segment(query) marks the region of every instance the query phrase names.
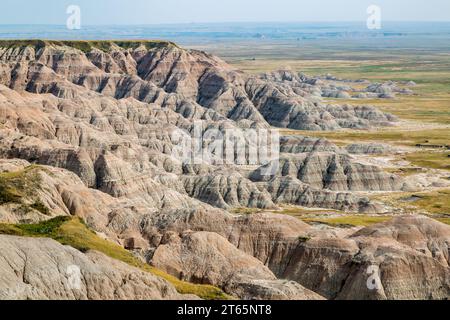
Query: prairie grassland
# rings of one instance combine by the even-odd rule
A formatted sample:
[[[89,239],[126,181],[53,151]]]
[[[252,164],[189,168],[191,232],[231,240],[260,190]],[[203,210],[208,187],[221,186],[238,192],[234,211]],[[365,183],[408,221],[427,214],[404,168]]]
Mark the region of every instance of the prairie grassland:
[[[431,127],[427,127],[414,129],[391,127],[387,128],[384,128],[372,130],[351,130],[329,131],[308,131],[285,129],[280,130],[281,133],[290,135],[294,134],[326,138],[338,144],[343,145],[356,142],[384,142],[396,145],[413,147],[419,144],[428,144],[445,145],[450,143],[450,128],[445,128],[439,127],[435,128]]]
[[[427,168],[439,169],[446,170],[450,171],[450,151],[444,152],[433,151],[427,150],[429,151],[422,151],[411,153],[406,154],[403,158],[407,161],[418,167]]]
[[[330,209],[317,209],[294,206],[283,206],[280,211],[271,211],[271,213],[288,215],[299,219],[307,223],[321,223],[336,226],[347,226],[351,227],[356,226],[367,226],[386,221],[392,218],[392,215],[377,215],[355,214],[347,214],[343,211]]]
[[[355,214],[347,214],[342,211],[330,209],[316,209],[297,206],[282,206],[280,210],[265,211],[261,209],[253,209],[245,208],[233,210],[233,213],[240,214],[253,214],[263,212],[269,212],[273,214],[277,214],[288,215],[299,219],[307,223],[321,223],[333,226],[353,227],[358,226],[368,226],[374,224],[383,222],[392,219],[393,215],[377,215]]]
[[[352,227],[359,226],[364,227],[388,221],[394,217],[392,216],[380,216],[358,215],[346,215],[342,216],[338,216],[323,218],[315,218],[313,217],[301,219],[306,222],[313,223],[322,223],[333,226],[348,226]]]
[[[443,188],[443,189],[421,192],[404,192],[375,196],[372,198],[402,209],[409,213],[419,213],[428,215],[440,219],[450,219],[450,188]]]

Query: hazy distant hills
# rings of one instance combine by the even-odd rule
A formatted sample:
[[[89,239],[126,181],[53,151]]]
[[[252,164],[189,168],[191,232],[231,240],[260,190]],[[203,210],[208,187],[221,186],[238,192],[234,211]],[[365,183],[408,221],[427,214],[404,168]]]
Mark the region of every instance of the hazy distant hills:
[[[201,23],[184,24],[118,26],[82,26],[82,30],[69,30],[63,25],[0,25],[0,38],[7,39],[28,39],[32,38],[59,39],[163,39],[175,41],[181,44],[197,43],[213,41],[248,40],[289,40],[300,41],[346,39],[377,39],[381,40],[389,39],[414,40],[426,38],[435,45],[448,46],[450,42],[450,22],[384,22],[381,30],[368,30],[364,21],[362,22],[294,23],[222,23],[200,24]],[[431,45],[431,43],[421,41],[421,45]]]

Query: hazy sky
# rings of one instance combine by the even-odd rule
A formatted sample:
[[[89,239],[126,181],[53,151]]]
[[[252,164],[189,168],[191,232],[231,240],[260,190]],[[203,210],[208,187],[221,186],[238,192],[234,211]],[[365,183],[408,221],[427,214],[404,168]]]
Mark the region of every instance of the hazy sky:
[[[382,19],[386,21],[450,21],[450,0],[275,0],[147,0],[10,0],[0,0],[0,24],[65,24],[67,16],[66,11],[67,5],[80,5],[82,16],[82,23],[86,25],[105,24],[150,24],[173,23],[210,22],[236,22],[259,21],[293,22],[328,21],[364,21],[367,17],[366,10],[369,5],[376,4],[382,8]]]

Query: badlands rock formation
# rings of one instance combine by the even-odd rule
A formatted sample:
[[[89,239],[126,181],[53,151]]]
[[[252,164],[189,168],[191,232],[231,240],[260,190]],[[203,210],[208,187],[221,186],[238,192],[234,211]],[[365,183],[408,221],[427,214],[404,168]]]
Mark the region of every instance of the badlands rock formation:
[[[392,117],[369,107],[328,106],[314,100],[312,95],[292,88],[279,79],[267,80],[245,75],[233,69],[219,59],[202,52],[184,50],[171,43],[124,43],[121,48],[117,43],[84,44],[90,48],[76,49],[82,44],[37,42],[33,45],[11,45],[0,49],[0,91],[1,135],[0,156],[7,158],[21,158],[32,162],[64,168],[76,173],[88,187],[95,188],[116,197],[137,196],[157,208],[173,205],[191,206],[193,198],[223,209],[241,207],[274,208],[277,202],[365,211],[367,207],[359,205],[366,200],[345,192],[352,190],[400,190],[403,186],[400,178],[386,174],[376,167],[353,164],[351,159],[340,155],[342,151],[327,141],[295,137],[282,138],[280,151],[293,154],[283,161],[283,172],[268,181],[261,181],[259,167],[247,168],[230,164],[228,169],[210,164],[187,165],[172,157],[175,146],[173,135],[178,130],[192,133],[195,128],[195,121],[201,120],[203,129],[231,130],[239,128],[265,128],[269,125],[317,130],[345,127],[366,127],[389,122]],[[296,168],[297,174],[289,174],[292,180],[286,180],[286,167]],[[284,191],[288,185],[290,195],[281,196],[280,184]],[[346,199],[344,203],[333,205],[333,199]]]
[[[180,295],[170,284],[163,280],[105,256],[97,252],[89,252],[84,254],[77,250],[67,246],[63,246],[55,241],[48,239],[37,239],[6,236],[0,235],[2,249],[0,263],[0,299],[25,300],[29,299],[34,300],[60,299],[69,300],[114,300],[133,299],[137,300],[188,299],[193,297]],[[74,277],[80,275],[79,279]]]
[[[210,284],[224,288],[229,293],[244,299],[266,299],[275,300],[298,299],[319,300],[324,298],[296,283],[297,282],[280,280],[259,260],[238,249],[224,238],[216,233],[206,232],[186,232],[180,235],[169,231],[163,237],[159,245],[154,251],[150,259],[151,264],[180,278],[192,282]]]
[[[187,281],[218,286],[231,295],[244,299],[348,299],[445,298],[450,296],[448,255],[449,227],[427,218],[402,217],[370,228],[345,230],[303,223],[295,218],[270,212],[286,204],[338,209],[349,212],[378,212],[384,209],[363,195],[368,192],[405,190],[411,187],[400,177],[384,172],[381,168],[361,163],[344,149],[326,140],[299,136],[280,136],[279,159],[261,163],[250,163],[250,152],[244,152],[242,162],[222,163],[207,161],[190,162],[175,156],[179,143],[175,137],[180,132],[191,135],[214,129],[220,133],[250,129],[264,130],[272,127],[313,130],[330,130],[392,125],[396,118],[369,106],[330,105],[322,99],[331,79],[312,78],[286,71],[252,77],[234,69],[218,58],[199,51],[186,50],[167,42],[110,42],[0,41],[0,190],[9,196],[0,197],[0,223],[28,223],[46,220],[56,216],[79,216],[98,233],[130,250],[149,264]],[[17,284],[26,289],[19,298],[97,298],[118,299],[181,298],[167,283],[91,252],[85,255],[51,241],[3,236],[2,241],[9,250],[0,253],[6,264],[0,267],[8,288]],[[51,280],[64,284],[65,276],[60,270],[68,262],[79,262],[86,280],[81,295],[46,284]],[[374,265],[379,268],[382,287],[374,291],[367,288],[367,268]],[[246,215],[231,214],[232,209],[257,208],[264,212]],[[51,268],[48,273],[34,273],[47,263]],[[106,278],[102,283],[94,282],[94,273]],[[212,139],[203,141],[207,148],[215,143]],[[24,274],[34,281],[23,281]],[[237,154],[239,143],[232,151]]]
[[[397,94],[404,95],[410,95],[415,93],[409,87],[416,85],[412,82],[398,83],[391,81],[383,83],[371,83],[366,80],[350,80],[337,78],[331,75],[310,77],[302,73],[296,73],[289,69],[287,69],[264,74],[260,77],[263,79],[281,83],[293,88],[295,92],[302,94],[310,94],[316,97],[321,97],[335,99],[356,99],[379,98],[391,99],[395,98]],[[368,84],[367,88],[361,89],[353,88],[351,84]],[[383,120],[383,115],[372,108],[378,120]],[[391,115],[386,115],[386,120],[391,121],[396,119]]]
[[[392,146],[384,144],[376,143],[368,143],[364,144],[358,143],[354,143],[356,144],[351,144],[346,147],[346,150],[351,154],[357,154],[378,155],[391,154],[395,151]]]
[[[398,217],[388,222],[363,229],[344,238],[328,239],[313,239],[293,251],[288,264],[279,276],[296,281],[330,299],[448,299],[450,292],[449,246],[450,234],[450,227],[426,217]],[[372,288],[367,285],[368,274],[377,274],[379,286]]]

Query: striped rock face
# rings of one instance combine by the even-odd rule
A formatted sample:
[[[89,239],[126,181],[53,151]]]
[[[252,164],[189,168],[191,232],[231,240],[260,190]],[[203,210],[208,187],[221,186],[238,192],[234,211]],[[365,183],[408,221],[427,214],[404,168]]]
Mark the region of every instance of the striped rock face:
[[[387,208],[367,198],[367,193],[411,190],[411,186],[401,177],[385,172],[382,168],[359,161],[345,149],[323,139],[295,136],[280,136],[269,161],[260,161],[271,139],[263,134],[283,128],[310,130],[365,129],[394,124],[396,118],[369,106],[328,105],[321,97],[347,98],[352,87],[338,87],[329,79],[313,78],[287,71],[255,76],[240,72],[218,58],[200,51],[185,50],[170,42],[110,42],[0,41],[0,223],[27,224],[64,216],[79,216],[99,235],[128,249],[148,263],[182,280],[219,287],[230,295],[245,299],[372,299],[445,298],[449,296],[448,259],[449,227],[427,218],[399,217],[390,222],[368,228],[341,228],[307,224],[293,217],[273,213],[286,205],[364,213],[383,213]],[[0,288],[24,287],[17,298],[158,299],[181,297],[170,284],[95,253],[84,254],[50,240],[6,236],[2,236],[0,256],[7,264],[1,266]],[[76,259],[85,278],[80,295],[57,287],[46,288],[45,283],[64,283],[60,268]],[[108,278],[103,291],[92,278],[94,273]],[[367,285],[367,277],[379,274],[375,290]],[[29,258],[25,274],[16,273],[23,268],[20,251]],[[119,277],[135,279],[119,290]],[[372,153],[363,146],[354,146],[352,153]],[[8,298],[12,292],[0,291],[0,298]],[[46,265],[51,267],[47,273],[36,272]],[[180,138],[189,136],[188,144],[182,145]],[[180,147],[189,157],[179,158]],[[244,209],[253,214],[238,215]]]

